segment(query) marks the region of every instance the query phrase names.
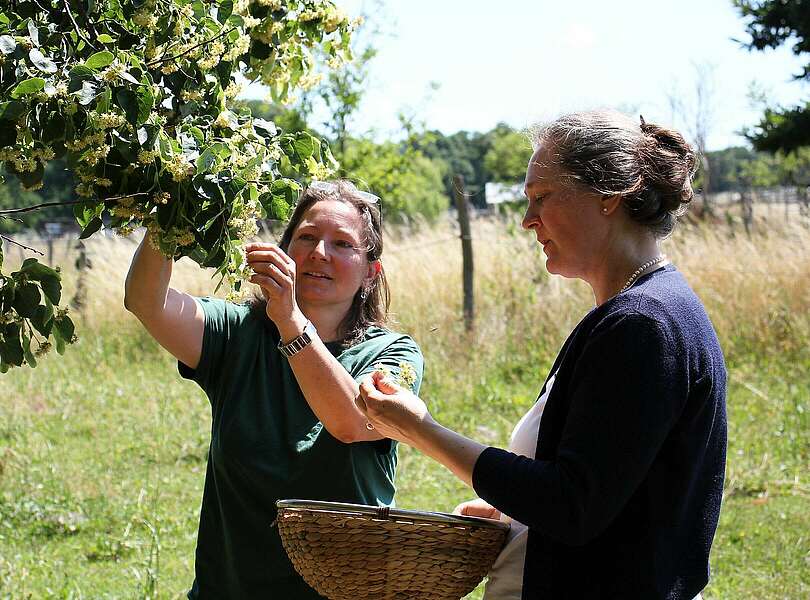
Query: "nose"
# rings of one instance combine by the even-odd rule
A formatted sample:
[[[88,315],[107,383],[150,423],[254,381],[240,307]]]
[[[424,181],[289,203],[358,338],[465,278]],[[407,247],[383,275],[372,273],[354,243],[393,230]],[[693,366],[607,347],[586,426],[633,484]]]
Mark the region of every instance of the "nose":
[[[540,224],[540,220],[537,214],[536,214],[531,210],[531,206],[528,206],[524,214],[521,224],[523,228],[529,230],[536,227]]]
[[[328,255],[327,248],[325,240],[319,239],[316,243],[312,249],[311,253],[311,257],[320,260],[328,260]]]

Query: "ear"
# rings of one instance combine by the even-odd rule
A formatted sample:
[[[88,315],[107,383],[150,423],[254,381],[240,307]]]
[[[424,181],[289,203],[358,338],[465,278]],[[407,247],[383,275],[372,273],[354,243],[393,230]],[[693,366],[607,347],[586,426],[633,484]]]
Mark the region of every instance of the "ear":
[[[369,282],[374,280],[382,271],[382,265],[380,259],[368,262],[368,269],[366,278]]]
[[[603,216],[608,216],[614,213],[619,207],[621,203],[622,197],[618,194],[613,194],[615,195],[603,196],[599,203],[600,207],[600,211]]]

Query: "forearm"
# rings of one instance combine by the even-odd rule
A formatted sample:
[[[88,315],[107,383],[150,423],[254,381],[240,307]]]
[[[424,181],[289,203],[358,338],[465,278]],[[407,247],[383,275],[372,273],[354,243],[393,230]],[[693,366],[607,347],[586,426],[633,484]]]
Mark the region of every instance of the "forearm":
[[[476,462],[486,446],[453,431],[439,424],[428,415],[425,421],[414,427],[409,431],[406,443],[445,466],[455,475],[466,484],[472,487],[472,475]]]
[[[144,237],[133,258],[126,278],[124,303],[126,308],[137,315],[165,307],[172,271],[172,262],[151,246],[149,239],[149,232]]]
[[[313,412],[335,438],[346,443],[381,439],[381,435],[375,431],[366,428],[367,419],[356,406],[354,400],[358,393],[358,384],[320,340],[316,339],[309,345],[289,359],[290,365],[305,398]],[[282,331],[282,339],[286,341],[292,338],[285,338]]]

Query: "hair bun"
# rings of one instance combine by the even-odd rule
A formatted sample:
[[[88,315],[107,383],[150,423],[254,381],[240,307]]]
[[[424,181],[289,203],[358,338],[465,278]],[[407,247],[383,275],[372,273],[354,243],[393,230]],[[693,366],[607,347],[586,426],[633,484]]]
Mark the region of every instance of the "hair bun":
[[[642,117],[640,128],[644,135],[639,150],[639,156],[642,169],[641,175],[647,187],[659,195],[660,209],[670,213],[681,214],[694,195],[691,183],[697,167],[697,156],[692,146],[677,131],[654,124],[645,122]]]

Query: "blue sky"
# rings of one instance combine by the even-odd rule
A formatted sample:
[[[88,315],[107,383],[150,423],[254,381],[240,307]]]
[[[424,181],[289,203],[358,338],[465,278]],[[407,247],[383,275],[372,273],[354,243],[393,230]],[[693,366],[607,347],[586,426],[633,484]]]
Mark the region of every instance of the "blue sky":
[[[755,123],[760,112],[747,97],[750,84],[755,80],[776,103],[794,103],[808,96],[808,85],[790,80],[803,63],[785,47],[765,52],[749,52],[731,38],[747,39],[743,22],[729,0],[579,0],[389,0],[372,18],[384,32],[374,39],[379,52],[373,64],[362,108],[352,125],[353,133],[375,132],[380,138],[396,134],[399,111],[415,114],[426,126],[450,133],[463,129],[485,131],[502,121],[519,128],[566,111],[604,106],[643,114],[646,120],[674,124],[687,130],[670,108],[668,95],[676,94],[687,105],[694,101],[695,64],[710,65],[714,90],[709,150],[744,142],[736,132]],[[336,0],[351,16],[369,10],[375,4],[364,0]]]

